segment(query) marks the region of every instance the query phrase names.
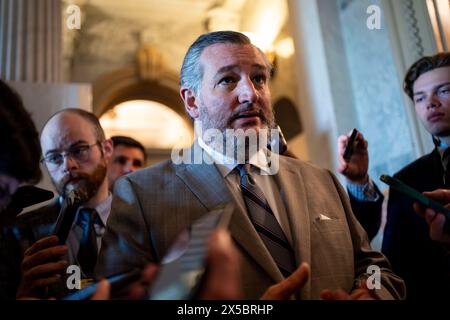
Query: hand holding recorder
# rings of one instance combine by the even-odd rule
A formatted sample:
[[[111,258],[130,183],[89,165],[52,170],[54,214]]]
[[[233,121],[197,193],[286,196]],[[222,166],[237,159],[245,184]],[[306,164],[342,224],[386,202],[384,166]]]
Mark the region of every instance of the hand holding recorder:
[[[450,205],[450,190],[438,190],[431,192],[424,192],[423,194],[405,184],[399,180],[383,174],[380,179],[392,188],[415,201],[414,206],[415,211],[425,219],[429,226],[430,237],[432,240],[450,244],[450,209],[448,208]],[[445,203],[448,205],[444,206],[440,203]]]
[[[338,149],[339,163],[338,172],[344,175],[351,183],[360,184],[364,184],[368,182],[368,165],[369,161],[368,154],[368,144],[363,135],[354,128],[353,131],[348,135],[343,135],[338,138]]]
[[[415,211],[424,218],[429,226],[429,234],[431,239],[435,241],[441,242],[450,245],[450,234],[448,227],[450,224],[450,220],[438,211],[431,208],[426,207],[417,202],[414,205]],[[450,190],[439,189],[431,192],[424,192],[424,195],[435,200],[446,204],[445,207],[448,208],[450,207]]]

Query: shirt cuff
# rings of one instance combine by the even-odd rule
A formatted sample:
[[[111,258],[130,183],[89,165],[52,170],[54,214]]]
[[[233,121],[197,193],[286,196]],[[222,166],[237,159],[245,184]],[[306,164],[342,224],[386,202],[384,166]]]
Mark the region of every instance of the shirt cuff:
[[[369,181],[365,184],[361,185],[348,182],[347,185],[347,190],[350,195],[358,201],[375,202],[379,200],[380,196],[376,189],[374,184],[372,180],[370,178]]]

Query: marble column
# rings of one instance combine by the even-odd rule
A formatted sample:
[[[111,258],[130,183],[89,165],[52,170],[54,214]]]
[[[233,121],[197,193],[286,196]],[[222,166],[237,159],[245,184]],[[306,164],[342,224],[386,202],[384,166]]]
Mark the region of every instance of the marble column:
[[[14,81],[54,83],[60,81],[61,74],[62,10],[61,0],[0,0],[0,79]]]

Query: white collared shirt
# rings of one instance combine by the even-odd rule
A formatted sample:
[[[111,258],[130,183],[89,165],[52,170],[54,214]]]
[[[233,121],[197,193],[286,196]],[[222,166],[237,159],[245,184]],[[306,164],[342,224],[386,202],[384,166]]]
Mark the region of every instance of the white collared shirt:
[[[257,153],[252,156],[248,161],[251,165],[252,175],[256,183],[263,193],[277,220],[286,236],[288,241],[292,245],[292,238],[289,220],[285,207],[280,194],[280,190],[278,186],[275,178],[271,173],[269,161],[263,149],[259,149]],[[233,170],[239,165],[236,161],[217,151],[209,146],[199,137],[198,144],[212,159],[225,181],[227,186],[230,191],[245,209],[245,202],[242,195],[240,185],[240,176],[238,170]]]

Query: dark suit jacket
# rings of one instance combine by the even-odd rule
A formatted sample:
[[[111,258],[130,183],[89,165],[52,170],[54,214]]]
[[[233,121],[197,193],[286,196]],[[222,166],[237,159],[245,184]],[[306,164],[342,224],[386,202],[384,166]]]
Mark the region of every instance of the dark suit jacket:
[[[176,165],[169,160],[149,168],[141,170],[118,180],[115,187],[111,213],[103,240],[96,271],[99,277],[106,276],[144,266],[150,262],[160,261],[178,234],[197,219],[221,204],[233,202],[233,196],[228,190],[220,173],[214,165],[203,164],[184,164]],[[378,265],[381,269],[381,289],[377,292],[384,298],[398,298],[403,296],[403,282],[390,271],[388,262],[381,254],[371,250],[366,234],[353,215],[348,198],[332,173],[301,161],[281,156],[279,171],[275,177],[289,218],[297,264],[308,262],[313,274],[299,294],[302,299],[318,299],[321,290],[325,288],[351,290],[366,273],[369,265]],[[258,299],[269,286],[282,280],[283,276],[252,225],[245,208],[237,205],[230,222],[229,229],[238,249],[241,266],[241,276],[245,299]]]
[[[387,222],[384,234],[382,250],[389,259],[395,272],[404,279],[407,286],[407,299],[431,299],[445,297],[447,301],[450,297],[450,252],[445,246],[430,239],[428,226],[425,220],[413,210],[413,201],[390,188]],[[418,159],[397,173],[395,177],[421,192],[433,190],[444,187],[443,176],[443,170],[439,153],[436,148],[433,152]]]
[[[23,252],[36,241],[51,234],[60,210],[60,205],[58,200],[53,203],[17,217],[17,222],[12,226],[2,228],[0,236],[0,299],[15,299],[17,290],[21,279],[21,263],[23,259]]]

